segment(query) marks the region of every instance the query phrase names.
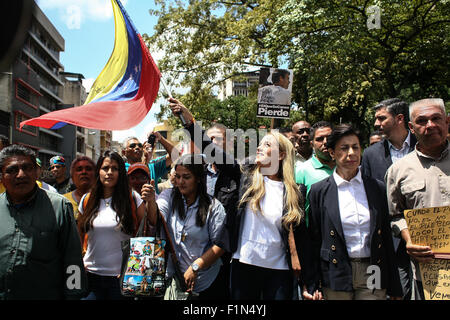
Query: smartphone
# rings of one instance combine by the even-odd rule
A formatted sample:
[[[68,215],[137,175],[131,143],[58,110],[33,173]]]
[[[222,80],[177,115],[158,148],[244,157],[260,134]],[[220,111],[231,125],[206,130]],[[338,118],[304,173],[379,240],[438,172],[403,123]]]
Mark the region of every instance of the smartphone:
[[[152,149],[153,148],[155,143],[156,137],[156,135],[152,134],[150,136],[149,134],[148,140],[148,144],[151,145]]]

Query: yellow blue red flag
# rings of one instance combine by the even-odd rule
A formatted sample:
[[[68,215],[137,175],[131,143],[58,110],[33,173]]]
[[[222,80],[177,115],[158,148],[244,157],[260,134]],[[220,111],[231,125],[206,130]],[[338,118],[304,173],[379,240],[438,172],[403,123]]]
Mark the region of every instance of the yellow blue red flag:
[[[84,105],[52,112],[20,123],[20,129],[25,125],[36,126],[51,129],[57,129],[69,124],[81,127],[105,130],[126,130],[139,124],[147,114],[156,98],[159,88],[161,75],[143,40],[130,19],[119,0],[111,0],[114,13],[115,25],[115,42],[113,51],[107,63],[95,81],[92,87]]]

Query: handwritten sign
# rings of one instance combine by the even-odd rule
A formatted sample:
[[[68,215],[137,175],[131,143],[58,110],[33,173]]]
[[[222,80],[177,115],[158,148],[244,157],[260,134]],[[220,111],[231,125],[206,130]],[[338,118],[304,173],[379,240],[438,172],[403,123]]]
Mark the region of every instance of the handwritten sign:
[[[424,291],[424,295],[426,300],[450,300],[450,260],[444,259],[433,259],[432,263],[419,263],[420,272],[421,274],[423,287]]]
[[[404,214],[408,227],[412,243],[418,245],[430,246],[436,258],[450,258],[450,206],[443,207],[423,208],[421,209],[405,210]]]

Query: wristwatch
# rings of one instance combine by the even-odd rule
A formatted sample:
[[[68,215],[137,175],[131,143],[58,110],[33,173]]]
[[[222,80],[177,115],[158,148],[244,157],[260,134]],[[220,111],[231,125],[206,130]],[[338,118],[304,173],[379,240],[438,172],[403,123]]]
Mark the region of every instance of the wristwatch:
[[[192,269],[194,273],[197,273],[200,269],[199,265],[197,263],[193,262],[191,265]]]

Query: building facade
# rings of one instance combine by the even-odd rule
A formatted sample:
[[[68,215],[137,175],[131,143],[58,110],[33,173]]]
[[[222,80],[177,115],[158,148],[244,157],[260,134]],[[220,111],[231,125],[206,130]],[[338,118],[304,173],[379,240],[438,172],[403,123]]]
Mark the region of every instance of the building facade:
[[[69,125],[56,130],[52,130],[31,126],[25,126],[20,130],[20,122],[54,111],[72,107],[76,102],[64,102],[65,86],[65,79],[62,73],[64,68],[60,61],[60,54],[65,48],[65,40],[37,5],[34,5],[31,23],[22,49],[8,71],[0,73],[0,133],[7,135],[12,143],[24,145],[34,150],[42,162],[44,169],[48,169],[50,158],[56,155],[63,156],[69,165],[76,155],[77,142],[76,127]]]
[[[241,74],[237,76],[226,80],[221,84],[218,95],[218,99],[222,101],[229,97],[234,96],[238,96],[242,95],[248,97],[251,86],[257,86],[259,82],[259,71],[254,71],[250,72],[246,72]]]

